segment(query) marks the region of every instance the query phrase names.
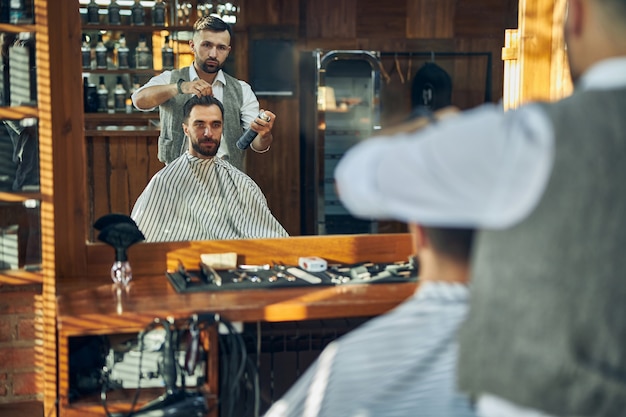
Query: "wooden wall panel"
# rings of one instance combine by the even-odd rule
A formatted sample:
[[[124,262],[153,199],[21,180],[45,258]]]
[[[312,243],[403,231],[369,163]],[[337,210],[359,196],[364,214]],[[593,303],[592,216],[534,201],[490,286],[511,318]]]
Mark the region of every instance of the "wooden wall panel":
[[[245,0],[245,4],[241,8],[241,15],[237,23],[246,26],[257,25],[297,25],[299,20],[299,2],[292,0]]]
[[[261,108],[268,108],[277,115],[273,129],[274,143],[270,151],[262,154],[256,154],[252,151],[247,151],[246,162],[246,171],[257,183],[263,191],[274,215],[288,232],[291,235],[300,235],[300,157],[298,100],[294,98],[273,99],[267,98],[260,100]]]
[[[455,36],[455,30],[454,21],[456,6],[456,0],[407,0],[407,8],[406,23],[407,27],[406,34],[406,38],[451,38]]]
[[[452,23],[455,29],[455,35],[457,38],[468,37],[498,37],[504,40],[503,28],[510,22],[517,12],[509,13],[510,1],[496,0],[457,0],[457,12]]]
[[[154,174],[164,166],[157,158],[157,136],[118,136],[91,136],[87,138],[88,144],[87,149],[89,166],[87,183],[90,191],[92,204],[90,208],[92,223],[100,217],[109,213],[120,213],[129,215],[136,200]],[[89,229],[92,239],[94,231]]]
[[[485,101],[485,89],[487,85],[486,77],[488,66],[488,59],[483,55],[477,56],[467,57],[463,59],[455,60],[453,72],[453,102],[464,109],[471,108],[481,104]],[[492,56],[491,69],[491,73],[492,101],[497,101],[502,96],[503,62],[501,59],[502,42],[498,39],[488,39],[480,38],[478,39],[459,39],[456,41],[458,50],[469,52],[491,52]]]
[[[375,0],[359,0],[356,15],[356,36],[359,38],[375,38],[379,37],[390,38],[402,38],[406,37],[407,16],[407,3],[398,1],[390,2]],[[413,3],[409,0],[408,3]]]
[[[306,1],[302,0],[300,4],[304,6],[306,22],[306,27],[305,32],[307,38],[356,38],[356,20],[358,0],[328,0]]]

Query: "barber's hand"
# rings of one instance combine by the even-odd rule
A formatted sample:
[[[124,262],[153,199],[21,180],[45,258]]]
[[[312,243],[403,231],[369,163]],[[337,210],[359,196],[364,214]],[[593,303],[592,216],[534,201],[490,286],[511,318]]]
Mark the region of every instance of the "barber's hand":
[[[276,116],[275,114],[268,110],[260,109],[260,111],[264,111],[265,115],[269,117],[269,121],[264,120],[256,117],[251,124],[251,128],[258,133],[263,137],[268,136],[271,132]]]
[[[258,152],[263,152],[268,151],[273,141],[273,136],[271,132],[274,122],[276,118],[276,115],[270,111],[261,109],[261,111],[264,111],[266,116],[269,116],[269,121],[263,120],[258,117],[252,122],[250,126],[252,130],[253,130],[260,134],[254,140],[251,144],[252,149]]]
[[[212,85],[206,81],[201,79],[192,81],[186,82],[181,83],[181,89],[184,94],[193,94],[198,97],[205,96],[213,95]]]

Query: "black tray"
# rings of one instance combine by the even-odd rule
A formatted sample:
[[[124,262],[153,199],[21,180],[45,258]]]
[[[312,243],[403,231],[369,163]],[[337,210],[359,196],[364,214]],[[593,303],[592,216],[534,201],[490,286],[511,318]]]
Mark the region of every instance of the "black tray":
[[[296,266],[286,266],[280,265],[267,269],[261,267],[257,269],[239,269],[224,271],[209,271],[205,268],[194,270],[187,270],[181,265],[176,272],[167,272],[166,275],[173,287],[178,293],[259,289],[330,286],[344,285],[413,282],[417,281],[417,268],[411,263],[376,264],[367,262],[353,265],[334,265],[322,272],[306,272],[320,279],[320,283],[312,283],[291,274],[286,269],[293,268],[302,269]],[[212,273],[218,274],[219,280],[211,278]]]

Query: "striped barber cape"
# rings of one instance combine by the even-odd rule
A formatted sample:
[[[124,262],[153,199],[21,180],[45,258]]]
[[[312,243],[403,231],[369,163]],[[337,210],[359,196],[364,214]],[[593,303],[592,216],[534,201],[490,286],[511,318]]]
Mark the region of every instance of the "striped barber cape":
[[[270,238],[289,236],[285,230],[271,213],[264,195],[256,183],[247,175],[220,158],[200,159],[186,152],[155,174],[135,203],[131,216],[145,236],[147,242],[170,241]]]

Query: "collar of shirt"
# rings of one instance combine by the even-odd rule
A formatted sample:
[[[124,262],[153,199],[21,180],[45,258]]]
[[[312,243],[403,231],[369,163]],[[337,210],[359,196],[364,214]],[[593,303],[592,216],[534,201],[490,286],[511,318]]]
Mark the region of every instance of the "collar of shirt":
[[[194,81],[199,79],[199,76],[195,68],[195,65],[191,64],[189,68],[189,74],[190,80]],[[213,83],[219,82],[223,85],[225,85],[226,80],[222,70],[220,69],[218,72],[216,77]]]
[[[589,69],[583,75],[580,79],[577,87],[584,90],[587,89],[607,89],[626,86],[626,56],[603,60],[595,64]]]

